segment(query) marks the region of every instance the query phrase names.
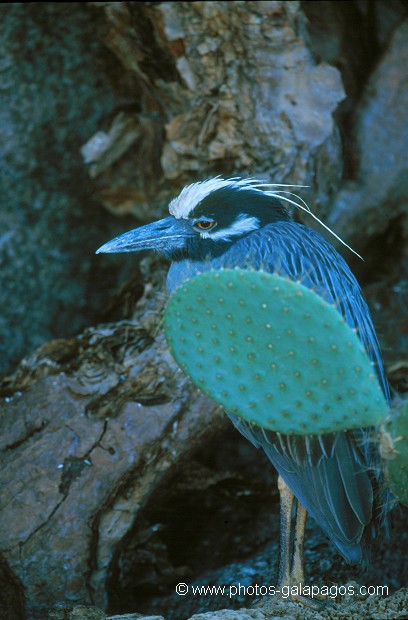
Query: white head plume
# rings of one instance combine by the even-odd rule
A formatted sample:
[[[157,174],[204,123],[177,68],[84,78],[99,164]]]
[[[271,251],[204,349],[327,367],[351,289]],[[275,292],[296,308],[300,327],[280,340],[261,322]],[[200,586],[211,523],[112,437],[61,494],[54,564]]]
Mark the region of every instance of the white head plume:
[[[212,193],[220,189],[229,187],[238,190],[249,190],[261,192],[291,205],[305,212],[318,222],[341,243],[362,260],[361,256],[347,244],[333,231],[315,215],[307,204],[301,197],[285,188],[297,188],[308,187],[301,185],[279,184],[273,184],[254,178],[248,178],[232,177],[224,180],[220,175],[200,182],[196,182],[184,187],[178,196],[171,200],[169,207],[169,213],[178,219],[188,218],[191,212],[207,197]]]

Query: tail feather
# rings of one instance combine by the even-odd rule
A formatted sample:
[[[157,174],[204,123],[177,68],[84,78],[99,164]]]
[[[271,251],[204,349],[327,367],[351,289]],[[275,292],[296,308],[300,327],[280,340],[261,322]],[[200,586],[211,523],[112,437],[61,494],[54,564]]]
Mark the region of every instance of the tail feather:
[[[262,447],[268,457],[294,494],[324,531],[347,561],[353,563],[361,562],[367,553],[364,539],[373,516],[374,491],[375,481],[359,451],[355,449],[355,441],[353,433],[342,432],[326,437],[323,443],[318,438],[280,435],[251,425],[229,413],[230,418],[241,433],[257,447]]]

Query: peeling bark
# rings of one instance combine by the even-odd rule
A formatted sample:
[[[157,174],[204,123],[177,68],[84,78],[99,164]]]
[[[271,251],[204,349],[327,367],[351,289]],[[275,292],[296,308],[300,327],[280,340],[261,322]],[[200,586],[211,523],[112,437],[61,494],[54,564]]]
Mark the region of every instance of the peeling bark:
[[[312,185],[317,204],[325,204],[328,195],[337,189],[342,169],[339,135],[331,115],[345,95],[339,71],[332,66],[316,64],[303,38],[304,19],[298,2],[232,2],[227,4],[216,2],[165,2],[152,5],[105,3],[102,8],[107,22],[106,43],[139,84],[141,112],[136,116],[141,132],[163,133],[159,160],[139,150],[141,158],[134,152],[126,152],[134,161],[133,177],[124,161],[117,161],[114,180],[108,171],[96,173],[96,184],[101,187],[101,199],[109,210],[121,212],[129,210],[140,216],[140,211],[130,198],[133,186],[169,187],[169,182],[176,181],[178,186],[192,176],[223,172],[256,175],[274,182]],[[112,182],[128,188],[124,200],[110,200],[103,188]],[[97,133],[84,147],[87,154],[98,141]],[[108,132],[111,136],[120,120],[117,116]],[[99,153],[94,153],[95,158],[103,157],[103,144]],[[111,148],[120,154],[122,144]],[[164,191],[163,199],[170,195]]]
[[[106,608],[105,584],[115,548],[133,525],[139,512],[155,489],[173,472],[180,460],[226,422],[215,405],[196,392],[177,368],[166,349],[162,334],[156,331],[163,298],[159,297],[157,308],[152,301],[131,321],[90,329],[68,343],[50,343],[22,365],[7,385],[7,391],[14,394],[3,399],[1,405],[1,435],[5,443],[3,453],[0,539],[2,555],[13,572],[23,582],[27,599],[34,608],[39,605],[44,618],[46,608],[58,599],[94,603]],[[46,583],[40,566],[46,568],[48,576]],[[74,357],[67,353],[68,349],[75,352]]]
[[[37,347],[38,307],[42,308],[45,323],[64,317],[64,298],[86,307],[85,280],[102,271],[80,270],[85,256],[70,266],[79,285],[56,299],[54,280],[45,278],[46,269],[36,272],[43,242],[48,246],[48,270],[61,260],[55,237],[63,244],[90,244],[80,250],[88,256],[98,244],[87,235],[97,210],[81,220],[82,234],[78,242],[77,206],[67,207],[64,196],[43,192],[42,185],[59,186],[58,180],[40,174],[38,158],[52,171],[66,156],[77,162],[61,180],[72,188],[80,187],[87,168],[97,200],[109,211],[100,210],[100,236],[110,215],[129,216],[124,227],[162,217],[169,199],[185,184],[213,174],[255,176],[272,182],[310,185],[302,193],[315,211],[349,241],[367,249],[366,277],[375,312],[390,350],[384,349],[395,387],[407,389],[403,318],[407,288],[400,268],[406,258],[406,61],[407,25],[400,3],[303,3],[278,0],[271,2],[88,2],[108,52],[99,70],[112,86],[108,94],[99,83],[84,99],[82,66],[73,52],[92,30],[81,3],[74,6],[80,27],[74,38],[67,38],[64,18],[75,24],[67,4],[60,15],[51,2],[38,16],[30,12],[29,32],[35,42],[59,19],[53,40],[50,89],[38,87],[44,107],[36,124],[32,122],[31,76],[20,75],[22,104],[10,98],[22,120],[8,143],[7,155],[16,152],[16,176],[10,175],[9,201],[21,187],[23,213],[26,199],[36,205],[20,230],[7,221],[2,239],[8,285],[13,294],[25,267],[37,298],[2,330],[20,340],[28,324]],[[172,361],[160,332],[161,314],[165,299],[162,264],[149,259],[139,263],[144,282],[132,279],[102,314],[106,323],[39,346],[2,382],[0,392],[1,505],[0,538],[0,616],[6,620],[44,620],[50,607],[50,619],[105,618],[109,606],[124,609],[136,600],[147,610],[165,610],[177,620],[180,608],[173,585],[180,578],[200,581],[196,568],[201,561],[222,582],[254,574],[270,581],[277,552],[276,513],[272,468],[249,446],[241,445],[219,410],[191,386]],[[393,542],[379,541],[376,548],[378,567],[369,573],[371,579],[385,579],[395,589],[405,582],[408,568],[403,554],[407,540],[403,516],[398,518]],[[198,522],[198,512],[218,515],[210,530],[197,531],[197,559],[182,563],[171,558],[165,530],[181,523],[189,509]],[[365,574],[344,566],[328,551],[321,534],[314,532],[307,552],[316,579],[329,574],[344,584],[352,575],[362,581]],[[386,602],[378,600],[329,612],[331,619],[345,615],[396,617],[406,612],[406,590]],[[62,93],[71,66],[77,67],[78,119],[77,145],[70,147],[72,127]],[[64,112],[56,149],[38,149],[48,138],[48,96]],[[14,35],[1,85],[10,93],[7,77],[23,67]],[[262,609],[213,613],[217,617],[264,618]],[[45,206],[52,203],[52,225],[59,219],[61,199],[68,214],[64,226],[48,225]],[[92,97],[103,97],[105,104],[92,108],[99,121],[85,126]],[[20,174],[28,166],[37,182],[27,189]],[[27,242],[27,232],[40,214],[45,222]],[[236,461],[249,463],[247,476],[234,470],[234,449]],[[84,214],[89,208],[88,193],[78,194]],[[213,609],[218,601],[200,602],[200,609]],[[90,75],[94,58],[84,46]],[[340,132],[350,140],[343,156]],[[5,315],[15,312],[5,296]],[[31,245],[33,249],[24,263],[22,251]],[[321,10],[322,31],[315,28]],[[176,519],[170,508],[182,506]],[[371,49],[376,49],[370,64],[366,61]],[[54,43],[62,32],[61,49]],[[342,179],[344,164],[350,178]],[[140,587],[139,599],[131,590]],[[100,606],[96,612],[84,604]],[[226,531],[232,523],[236,534]]]

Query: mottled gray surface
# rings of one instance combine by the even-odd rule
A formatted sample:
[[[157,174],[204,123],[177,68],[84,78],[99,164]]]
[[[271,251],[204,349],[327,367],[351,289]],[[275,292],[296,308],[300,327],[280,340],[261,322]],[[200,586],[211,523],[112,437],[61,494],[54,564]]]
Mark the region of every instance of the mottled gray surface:
[[[106,289],[118,285],[114,275],[103,269],[104,261],[94,259],[94,250],[119,229],[119,223],[102,211],[92,196],[92,184],[85,171],[79,148],[119,102],[106,75],[106,67],[112,63],[111,55],[97,39],[97,14],[84,3],[9,3],[0,6],[0,46],[1,50],[0,81],[1,102],[0,111],[1,140],[0,247],[1,282],[0,287],[0,375],[13,368],[20,358],[44,341],[76,333],[85,325],[91,323],[106,298]]]

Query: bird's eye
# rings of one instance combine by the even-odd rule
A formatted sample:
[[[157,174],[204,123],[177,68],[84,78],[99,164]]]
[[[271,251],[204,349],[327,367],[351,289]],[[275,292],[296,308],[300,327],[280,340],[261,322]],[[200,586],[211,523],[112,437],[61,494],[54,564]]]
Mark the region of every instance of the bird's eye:
[[[214,227],[215,226],[215,222],[210,220],[201,220],[203,221],[198,221],[195,223],[195,227],[203,231],[207,231]]]

